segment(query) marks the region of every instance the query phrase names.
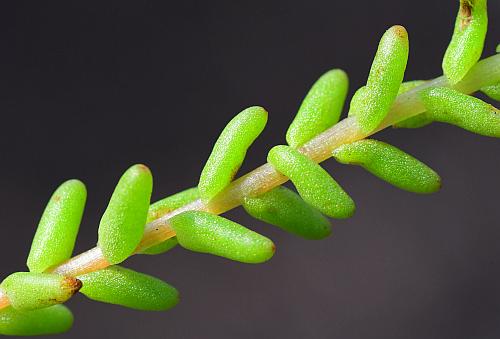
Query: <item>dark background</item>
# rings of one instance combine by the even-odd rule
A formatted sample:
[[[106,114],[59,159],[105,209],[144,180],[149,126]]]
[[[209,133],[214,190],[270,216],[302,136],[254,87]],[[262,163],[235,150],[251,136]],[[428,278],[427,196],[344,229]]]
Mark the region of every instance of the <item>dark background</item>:
[[[76,2],[66,1],[3,2],[0,9],[0,107],[1,117],[0,218],[2,225],[0,257],[2,275],[25,268],[25,259],[38,219],[50,194],[63,179],[78,178],[88,184],[88,203],[76,249],[79,253],[95,245],[98,222],[118,178],[129,165],[139,162],[149,165],[155,175],[154,200],[196,184],[201,169],[220,130],[233,115],[249,105],[262,105],[270,111],[270,123],[250,151],[242,173],[264,162],[269,147],[284,142],[285,131],[309,86],[327,69],[339,67],[349,72],[352,91],[364,83],[380,36],[392,24],[402,24],[409,30],[411,50],[406,79],[431,78],[441,74],[441,59],[451,34],[458,1],[382,1],[165,2],[157,1]],[[341,166],[329,160],[325,165],[357,202],[357,215],[346,221],[335,221],[334,236],[322,241],[305,241],[246,217],[239,208],[229,216],[272,238],[278,246],[272,261],[261,265],[248,265],[178,249],[158,257],[133,256],[126,265],[165,279],[181,290],[181,304],[166,313],[141,312],[93,302],[80,295],[68,302],[77,317],[72,331],[61,337],[234,338],[498,338],[500,334],[500,216],[498,194],[500,186],[499,141],[479,136],[449,126],[436,124],[419,130],[387,130],[378,135],[421,159],[441,174],[445,185],[439,193],[429,196],[414,195],[395,189],[356,167]],[[484,54],[493,54],[500,31],[500,1],[489,1],[490,28]]]

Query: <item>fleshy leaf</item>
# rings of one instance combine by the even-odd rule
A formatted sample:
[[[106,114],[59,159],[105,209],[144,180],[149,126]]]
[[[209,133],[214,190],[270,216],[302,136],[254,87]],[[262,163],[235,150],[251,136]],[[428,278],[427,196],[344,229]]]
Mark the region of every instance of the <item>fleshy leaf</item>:
[[[348,218],[355,212],[355,205],[353,201],[349,196],[329,174],[319,165],[298,151],[288,146],[279,145],[272,148],[268,154],[267,160],[278,171],[289,178],[295,186],[300,196],[308,203],[316,208],[321,212],[329,216],[336,218]]]
[[[500,101],[500,82],[498,82],[498,83],[488,86],[481,88],[481,91],[491,98],[497,101]],[[500,53],[500,43],[498,46],[497,44],[496,51],[498,53]]]
[[[393,26],[385,32],[381,39],[371,67],[366,86],[360,88],[352,99],[350,104],[349,115],[356,117],[361,128],[366,134],[376,129],[386,116],[396,97],[404,76],[409,50],[408,35],[405,28],[401,26]]]
[[[500,137],[500,113],[498,109],[491,105],[479,99],[459,92],[450,88],[438,87],[422,90],[420,96],[429,116],[436,121],[452,124],[477,134],[494,137]]]
[[[63,276],[55,274],[43,273],[21,272],[16,272],[7,277],[0,285],[0,288],[4,291],[8,298],[12,307],[19,310],[30,310],[47,307],[56,304],[63,303],[76,293],[82,286],[80,281],[76,278]]]
[[[243,162],[248,149],[264,128],[267,122],[267,112],[261,107],[254,106],[246,109],[234,117],[226,126],[218,138],[208,159],[201,173],[198,187],[201,198],[206,202],[210,200],[223,190],[232,180]]]
[[[338,122],[348,90],[348,78],[345,72],[339,69],[335,69],[329,71],[320,77],[314,84],[305,97],[293,121],[289,127],[286,135],[286,139],[289,145],[295,148],[299,147],[314,137],[332,126]]]
[[[481,56],[488,25],[487,8],[487,0],[460,0],[459,10],[455,22],[454,32],[443,59],[442,65],[443,71],[452,85],[461,80],[477,62]]]
[[[307,239],[323,239],[331,234],[331,229],[330,222],[317,210],[305,202],[294,192],[285,187],[279,186],[268,192],[253,198],[245,198],[243,204],[244,209],[253,217],[279,227],[289,232]]]
[[[177,290],[168,284],[157,278],[118,266],[113,266],[77,277],[83,282],[83,288],[79,291],[89,298],[97,301],[119,305],[139,310],[160,311],[166,310],[175,306],[179,300],[179,295]]]
[[[70,310],[63,305],[55,305],[50,307],[29,311],[20,311],[10,307],[0,310],[0,335],[21,336],[45,335],[62,333],[69,330],[72,326],[74,318]]]
[[[376,140],[370,140],[366,139],[343,145],[333,151],[333,154],[337,161],[346,164],[355,164],[361,166],[371,173],[383,180],[401,189],[417,193],[432,193],[438,190],[441,186],[441,181],[439,175],[430,168],[418,160],[408,154],[393,146]]]
[[[259,263],[267,261],[273,256],[275,249],[273,242],[267,238],[236,223],[222,217],[205,212],[197,211],[188,211],[175,216],[169,220],[177,235],[177,239],[180,245],[185,248],[196,252],[207,253],[246,263]]]
[[[120,179],[113,193],[108,206],[101,219],[98,234],[98,245],[101,249],[106,259],[112,264],[120,263],[133,253],[142,238],[150,204],[150,198],[152,190],[152,175],[149,169],[143,165],[134,165],[125,172]]]
[[[85,205],[87,193],[84,184],[78,180],[68,180],[58,187],[53,194],[46,207],[40,221],[32,243],[30,252],[27,261],[27,265],[32,272],[41,272],[70,258],[73,251]]]

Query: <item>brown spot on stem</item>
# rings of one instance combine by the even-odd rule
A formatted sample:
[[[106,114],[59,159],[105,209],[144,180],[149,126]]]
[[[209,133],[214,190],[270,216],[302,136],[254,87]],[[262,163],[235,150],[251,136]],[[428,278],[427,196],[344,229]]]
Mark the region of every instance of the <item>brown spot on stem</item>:
[[[472,9],[473,5],[471,0],[461,0],[460,3],[460,9],[459,13],[460,17],[460,29],[463,30],[468,27],[472,20]]]

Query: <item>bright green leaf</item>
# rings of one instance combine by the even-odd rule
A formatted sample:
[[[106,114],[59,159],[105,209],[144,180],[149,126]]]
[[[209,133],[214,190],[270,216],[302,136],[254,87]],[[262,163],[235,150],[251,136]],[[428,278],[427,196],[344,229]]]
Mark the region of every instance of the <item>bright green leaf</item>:
[[[55,274],[44,273],[16,272],[7,277],[0,285],[0,287],[8,297],[12,307],[19,310],[29,310],[47,307],[56,304],[63,303],[76,293],[81,287],[81,283],[77,278],[63,276]]]
[[[254,106],[246,109],[234,117],[226,126],[217,140],[201,174],[198,187],[201,198],[206,202],[210,200],[227,187],[234,177],[243,162],[249,147],[260,134],[264,128],[267,122],[267,112],[261,107]]]
[[[346,164],[355,164],[361,166],[371,173],[383,180],[388,182],[393,185],[407,191],[418,193],[431,193],[437,191],[441,186],[441,181],[439,175],[430,168],[418,160],[408,154],[393,146],[376,140],[366,139],[343,145],[333,151],[333,154],[337,161]]]
[[[172,308],[178,303],[179,297],[178,291],[173,287],[157,278],[118,266],[113,266],[77,277],[83,282],[83,288],[79,291],[89,298],[97,301],[119,305],[139,310],[160,311],[166,310]]]
[[[286,140],[290,146],[297,148],[305,143],[314,137],[337,123],[340,117],[348,89],[348,78],[345,72],[339,69],[335,69],[329,71],[320,77],[314,84],[304,99],[295,118],[289,127],[286,136]]]
[[[488,24],[487,7],[487,0],[460,0],[459,10],[456,18],[453,36],[445,53],[442,64],[443,72],[449,80],[452,85],[461,80],[478,61],[482,53]]]
[[[397,95],[404,76],[409,50],[408,35],[405,28],[401,26],[393,26],[385,32],[380,41],[377,52],[372,64],[366,86],[360,88],[352,99],[348,115],[356,117],[361,128],[366,134],[376,129],[383,120],[389,111]]]
[[[185,248],[196,252],[207,253],[246,263],[259,263],[267,261],[273,256],[275,249],[273,242],[269,239],[238,224],[222,217],[205,212],[197,211],[188,211],[175,216],[169,220],[177,235],[177,239],[180,245]]]
[[[330,222],[320,212],[300,198],[296,193],[290,190],[285,187],[279,186],[263,194],[253,198],[248,197],[244,199],[243,206],[248,213],[255,218],[279,227],[296,235],[309,239],[323,239],[331,234],[331,229]]]
[[[152,175],[149,169],[143,165],[134,165],[125,172],[120,179],[113,193],[108,206],[101,219],[98,234],[98,244],[107,260],[112,264],[120,263],[132,254],[142,239],[150,202],[150,198],[152,190]]]
[[[500,114],[498,109],[491,105],[479,99],[459,92],[449,88],[439,87],[426,89],[420,92],[420,96],[429,116],[436,121],[452,124],[477,134],[494,137],[500,137]]]
[[[21,336],[46,335],[62,333],[68,331],[72,326],[74,318],[70,310],[63,305],[55,305],[50,307],[29,311],[20,311],[10,307],[0,310],[0,335]]]
[[[288,146],[280,145],[272,148],[268,154],[267,160],[278,171],[289,178],[292,181],[301,197],[308,203],[316,208],[321,212],[329,216],[336,218],[348,218],[355,212],[355,205],[353,201],[349,196],[327,172],[318,164],[296,150]]]
[[[32,243],[30,252],[27,261],[27,265],[32,272],[41,272],[70,258],[74,247],[84,209],[87,194],[84,184],[78,180],[69,180],[61,184],[53,194],[46,207],[40,221]]]

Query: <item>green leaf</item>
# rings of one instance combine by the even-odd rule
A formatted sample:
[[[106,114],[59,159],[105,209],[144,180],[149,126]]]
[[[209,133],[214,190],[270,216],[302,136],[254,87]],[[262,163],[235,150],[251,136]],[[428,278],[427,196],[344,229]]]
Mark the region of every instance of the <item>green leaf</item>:
[[[8,298],[12,307],[19,310],[30,310],[47,307],[56,304],[63,303],[76,293],[81,287],[81,283],[77,278],[63,276],[55,274],[23,272],[16,272],[7,277],[0,285],[0,288],[4,291]]]
[[[179,300],[179,295],[177,290],[168,284],[157,278],[118,266],[113,266],[77,277],[83,282],[83,288],[79,291],[89,298],[97,301],[124,306],[130,308],[141,310],[156,311],[161,311],[169,309],[175,306]]]
[[[355,116],[363,132],[368,133],[376,129],[386,116],[397,95],[404,76],[409,50],[408,35],[405,28],[401,26],[393,26],[385,32],[380,41],[377,52],[372,64],[366,86],[360,88],[352,98],[349,111],[349,116]]]
[[[247,197],[244,199],[243,206],[248,213],[255,218],[279,227],[289,232],[307,239],[323,239],[331,234],[331,229],[330,222],[317,210],[305,202],[294,192],[285,187],[279,186],[268,192],[253,198]]]
[[[46,207],[40,221],[32,243],[30,252],[27,261],[27,265],[32,272],[41,272],[70,258],[74,247],[85,205],[87,193],[84,184],[78,180],[68,180],[58,187],[53,194]]]
[[[460,0],[459,10],[455,22],[454,32],[443,59],[442,65],[443,71],[452,85],[461,80],[477,62],[481,56],[488,25],[487,8],[487,0]]]
[[[207,253],[246,263],[259,263],[267,261],[273,256],[275,249],[273,242],[269,239],[238,224],[222,217],[205,212],[197,211],[188,211],[175,216],[169,220],[177,235],[177,239],[180,245],[185,248],[196,252]]]
[[[485,94],[492,99],[497,100],[495,101],[500,101],[500,82],[497,83],[489,86],[482,87],[481,90]],[[496,48],[496,53],[500,53],[500,43]]]
[[[376,140],[370,140],[366,139],[343,145],[333,151],[333,155],[339,163],[360,165],[372,174],[393,185],[404,190],[417,193],[432,193],[438,190],[441,186],[441,180],[438,174],[421,162],[408,154],[393,146]]]
[[[44,335],[62,333],[68,331],[72,326],[74,318],[70,310],[66,307],[62,305],[56,305],[46,308],[29,311],[20,311],[10,307],[0,310],[0,335],[21,336]]]
[[[164,215],[172,211],[196,200],[199,198],[199,192],[197,187],[193,187],[158,201],[150,206],[148,213],[147,223],[159,218]],[[175,237],[141,251],[140,254],[155,255],[164,253],[175,247],[178,243]]]
[[[198,188],[201,197],[206,203],[228,186],[236,174],[242,163],[249,147],[260,134],[264,128],[267,122],[267,112],[261,107],[251,107],[246,109],[234,117],[226,126],[220,135],[202,171],[200,178]]]
[[[296,187],[299,194],[305,201],[316,208],[321,212],[329,216],[336,218],[347,218],[353,215],[355,209],[355,205],[353,201],[349,196],[338,184],[321,166],[291,147],[282,145],[279,145],[272,148],[268,154],[267,160],[275,169],[290,179]]]
[[[289,127],[286,135],[286,139],[289,145],[295,148],[299,147],[314,137],[337,123],[340,117],[348,89],[348,78],[345,72],[339,69],[335,69],[329,71],[320,77],[314,84],[304,99],[295,118]]]
[[[429,116],[436,121],[452,124],[477,134],[494,137],[500,137],[500,114],[498,109],[487,103],[479,99],[459,92],[449,88],[439,87],[426,89],[420,92],[420,97],[426,109]]]
[[[125,172],[120,179],[113,193],[108,206],[101,219],[98,234],[98,245],[101,249],[106,259],[112,264],[120,263],[132,254],[142,239],[150,202],[150,198],[152,190],[152,175],[149,169],[143,165],[134,165]]]
[[[499,83],[481,88],[481,91],[489,97],[497,101],[500,101],[500,81]]]

